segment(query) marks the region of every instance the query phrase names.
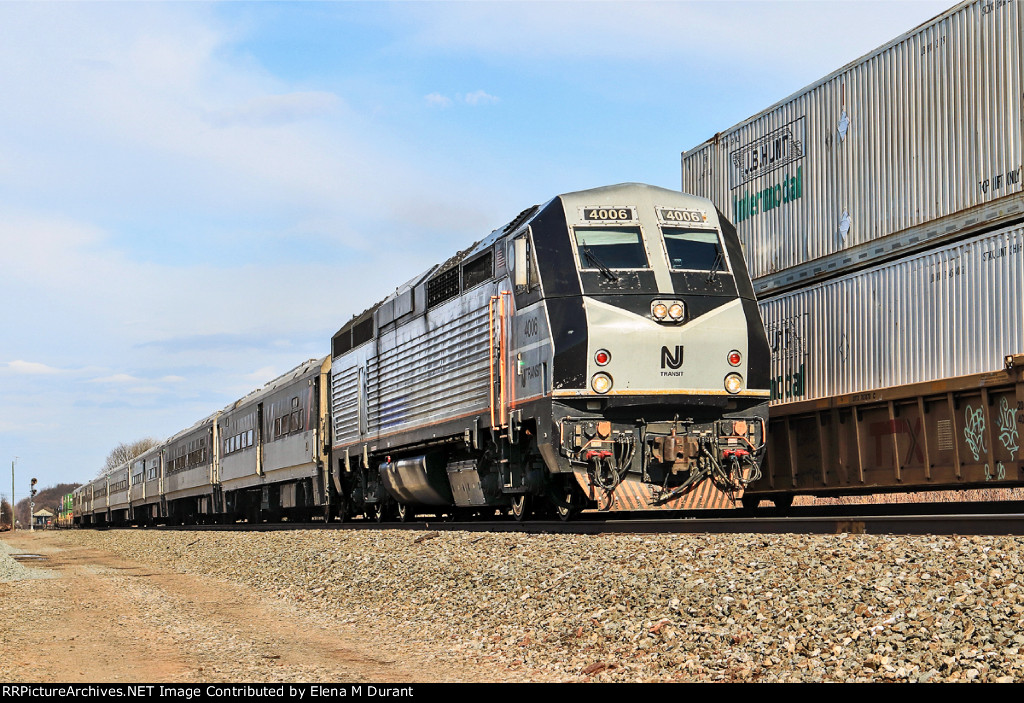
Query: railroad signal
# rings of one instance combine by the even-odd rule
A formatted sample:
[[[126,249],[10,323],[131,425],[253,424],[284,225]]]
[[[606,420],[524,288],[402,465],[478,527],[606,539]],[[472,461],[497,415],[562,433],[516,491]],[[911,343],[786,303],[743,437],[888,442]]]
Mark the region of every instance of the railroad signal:
[[[29,515],[30,531],[34,531],[34,523],[35,519],[34,514],[35,510],[34,497],[36,495],[37,491],[35,487],[37,479],[33,477],[30,482],[30,492]]]

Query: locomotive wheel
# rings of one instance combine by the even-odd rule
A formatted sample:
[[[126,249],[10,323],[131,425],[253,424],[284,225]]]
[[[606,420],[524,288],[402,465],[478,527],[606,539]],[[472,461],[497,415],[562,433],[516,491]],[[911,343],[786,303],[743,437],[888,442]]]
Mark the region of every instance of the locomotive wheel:
[[[528,518],[531,511],[530,500],[526,494],[521,494],[512,497],[510,504],[510,512],[516,521],[522,522]]]
[[[574,490],[574,485],[569,485],[560,497],[567,506],[556,504],[556,512],[559,518],[564,522],[572,520],[582,512],[583,502],[583,497],[578,490]]]
[[[348,522],[352,515],[351,510],[351,503],[347,497],[340,497],[333,509],[334,517],[341,522]]]

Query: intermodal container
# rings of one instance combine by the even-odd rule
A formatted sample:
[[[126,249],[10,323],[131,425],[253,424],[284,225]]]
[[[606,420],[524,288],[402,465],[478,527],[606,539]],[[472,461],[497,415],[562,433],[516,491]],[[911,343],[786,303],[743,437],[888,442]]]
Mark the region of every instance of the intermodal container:
[[[962,3],[682,155],[682,191],[710,198],[737,227],[759,297],[936,245],[988,225],[1005,224],[1022,215],[1022,165],[1022,35],[1024,4],[1021,0],[974,0]]]
[[[1024,225],[1017,224],[765,299],[758,303],[768,333],[772,362],[772,398],[775,405],[1000,370],[1006,357],[1024,349]]]

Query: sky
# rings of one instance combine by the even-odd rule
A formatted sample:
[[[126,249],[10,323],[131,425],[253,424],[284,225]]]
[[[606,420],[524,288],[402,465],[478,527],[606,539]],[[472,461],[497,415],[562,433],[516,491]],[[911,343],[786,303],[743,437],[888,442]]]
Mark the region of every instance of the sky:
[[[115,445],[149,436],[165,439],[303,362],[329,353],[330,338],[347,320],[413,277],[512,219],[520,210],[561,193],[627,181],[680,189],[680,154],[948,9],[953,2],[779,2],[618,2],[264,2],[0,3],[0,495],[11,496],[5,467],[15,461],[15,498],[25,497],[31,476],[45,486],[94,478]]]

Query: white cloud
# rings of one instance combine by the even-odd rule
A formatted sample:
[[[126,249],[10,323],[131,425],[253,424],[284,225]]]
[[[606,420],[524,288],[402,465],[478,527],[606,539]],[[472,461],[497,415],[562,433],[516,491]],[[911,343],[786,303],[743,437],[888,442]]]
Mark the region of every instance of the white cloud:
[[[328,117],[337,112],[341,104],[340,98],[335,94],[319,91],[275,95],[263,95],[250,98],[239,104],[218,110],[209,114],[208,118],[211,124],[218,127],[241,125],[262,127],[267,126],[278,126],[308,119]]]
[[[243,375],[243,378],[260,384],[260,386],[278,376],[281,372],[273,366],[264,366],[250,373]]]
[[[494,104],[500,101],[500,98],[489,94],[483,90],[479,90],[466,94],[457,94],[454,100],[466,105],[475,106]],[[445,108],[449,107],[454,103],[453,99],[436,92],[425,96],[424,100],[429,106]]]
[[[789,64],[835,56],[826,67],[812,66],[813,73],[834,69],[949,8],[949,0],[891,1],[835,0],[824,2],[747,1],[743,2],[497,2],[404,4],[395,21],[405,22],[413,45],[441,53],[468,52],[478,56],[509,57],[519,66],[532,60],[544,71],[552,58],[569,58],[573,60],[612,59],[635,62],[668,61],[745,67],[754,81],[765,70],[780,71],[795,68]],[[680,72],[688,71],[688,63],[679,63]],[[885,20],[878,21],[884,6]]]
[[[429,94],[424,97],[425,102],[429,105],[442,108],[450,106],[452,102],[451,99],[441,94],[435,92]]]
[[[137,395],[144,395],[149,396],[168,393],[167,389],[157,386],[150,385],[148,386],[135,386],[128,388],[125,392]]]
[[[474,106],[492,104],[499,102],[499,98],[489,94],[482,90],[478,90],[461,97],[464,102],[469,105]]]
[[[127,374],[122,373],[93,379],[90,379],[89,383],[127,384],[140,382],[143,379]]]
[[[410,222],[388,222],[394,201],[432,203],[460,200],[461,187],[448,182],[436,167],[421,167],[400,136],[381,128],[372,112],[356,113],[339,94],[321,89],[296,89],[232,50],[233,33],[212,20],[206,7],[187,5],[129,5],[114,13],[106,5],[66,5],[61,13],[45,5],[0,6],[0,90],[6,108],[0,114],[0,189],[7,189],[23,209],[58,203],[65,211],[91,212],[107,219],[183,219],[191,215],[267,223],[265,232],[248,232],[249,239],[280,235],[282,225],[292,236],[325,238],[368,251]],[[365,232],[375,231],[375,241],[368,241]]]
[[[57,368],[36,362],[29,362],[21,360],[7,362],[6,367],[16,374],[37,375],[53,375],[65,373],[66,370]]]

